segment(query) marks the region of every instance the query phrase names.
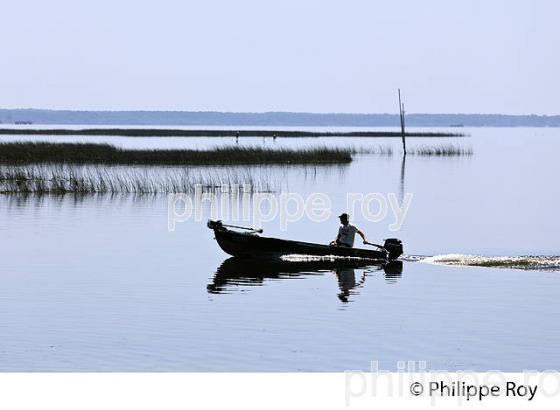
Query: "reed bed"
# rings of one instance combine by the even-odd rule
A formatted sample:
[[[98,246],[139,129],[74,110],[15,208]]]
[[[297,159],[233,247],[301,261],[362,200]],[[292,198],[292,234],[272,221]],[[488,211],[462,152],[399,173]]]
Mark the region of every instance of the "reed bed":
[[[435,156],[442,157],[465,156],[473,155],[473,150],[469,147],[458,146],[451,144],[446,145],[433,145],[414,147],[409,147],[407,150],[407,154],[411,155],[424,157]],[[365,147],[354,149],[353,154],[366,154],[383,157],[384,156],[392,157],[395,153],[395,152],[392,146],[388,145],[389,146]],[[402,152],[397,149],[397,153]]]
[[[145,194],[189,193],[197,190],[204,191],[210,191],[238,189],[247,192],[271,192],[275,190],[273,184],[265,178],[257,179],[247,172],[230,171],[226,173],[214,174],[196,175],[186,170],[168,171],[164,173],[149,173],[145,170],[137,169],[112,169],[96,167],[62,166],[8,166],[0,166],[0,193],[9,194],[64,194],[68,193],[83,194],[113,194],[122,193]]]
[[[18,142],[0,143],[0,162],[8,164],[43,163],[92,164],[151,165],[241,165],[264,164],[318,164],[351,163],[353,149],[323,147],[292,149],[287,148],[273,149],[258,147],[242,147],[232,146],[218,147],[207,150],[175,149],[127,149],[119,148],[109,144],[83,143]]]
[[[95,164],[148,165],[242,165],[265,164],[325,164],[348,163],[352,161],[353,150],[348,148],[332,148],[322,147],[293,149],[285,148],[275,149],[256,147],[218,147],[208,150],[174,149],[127,149],[119,148],[109,144],[77,143],[25,142],[7,142],[0,144],[0,162],[10,164],[39,163]]]
[[[407,149],[407,154],[416,156],[431,157],[433,156],[438,157],[469,156],[473,155],[473,150],[469,147],[457,146],[452,144],[448,144],[448,145],[430,146],[410,147],[412,148]]]
[[[392,147],[389,145],[385,146],[379,146],[362,150],[358,150],[357,153],[370,154],[370,155],[383,156],[392,156],[394,152]]]

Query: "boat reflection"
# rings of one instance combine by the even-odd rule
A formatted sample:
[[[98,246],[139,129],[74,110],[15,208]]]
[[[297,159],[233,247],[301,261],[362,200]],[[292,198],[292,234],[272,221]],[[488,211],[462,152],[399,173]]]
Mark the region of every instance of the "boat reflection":
[[[376,264],[366,260],[323,260],[301,261],[264,261],[231,257],[223,262],[218,268],[213,280],[207,287],[209,293],[217,294],[228,293],[241,286],[262,286],[268,280],[291,279],[332,272],[336,275],[340,292],[337,296],[342,302],[349,302],[349,296],[358,288],[363,286],[368,273],[379,271],[384,273],[385,280],[389,283],[393,283],[401,277],[402,271],[402,261],[395,261],[388,263]]]

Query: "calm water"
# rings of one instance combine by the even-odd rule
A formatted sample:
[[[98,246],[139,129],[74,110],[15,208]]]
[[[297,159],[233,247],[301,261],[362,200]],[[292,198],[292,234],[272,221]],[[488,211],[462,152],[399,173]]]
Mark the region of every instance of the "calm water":
[[[319,225],[304,219],[282,231],[278,218],[263,224],[265,235],[327,243],[337,234],[337,214],[346,209],[346,193],[414,194],[402,229],[391,233],[392,214],[378,223],[369,223],[358,212],[353,220],[375,241],[396,236],[404,241],[406,257],[401,270],[385,271],[376,266],[333,270],[312,268],[301,264],[279,269],[271,266],[239,266],[220,250],[203,222],[189,221],[178,224],[174,232],[168,231],[166,196],[21,197],[0,195],[0,371],[340,371],[348,369],[369,369],[372,359],[388,370],[395,370],[397,360],[426,360],[429,369],[484,370],[560,369],[560,327],[556,324],[560,311],[560,262],[547,258],[540,269],[506,269],[500,261],[526,255],[558,257],[560,220],[557,216],[560,200],[556,179],[560,172],[560,129],[461,129],[472,137],[459,139],[410,139],[409,145],[454,144],[473,148],[474,156],[457,158],[407,158],[404,168],[396,140],[372,138],[244,139],[241,143],[274,147],[320,145],[365,147],[394,145],[394,157],[359,156],[351,165],[341,167],[241,168],[245,172],[275,181],[281,191],[297,192],[304,196],[315,192],[326,193],[332,200],[332,217]],[[126,147],[205,147],[235,143],[229,138],[164,138],[60,137],[56,140],[107,141]],[[443,261],[466,265],[479,261],[495,263],[498,267],[451,266],[437,263]],[[209,205],[195,201],[203,220],[210,216]],[[24,138],[4,136],[2,140]]]

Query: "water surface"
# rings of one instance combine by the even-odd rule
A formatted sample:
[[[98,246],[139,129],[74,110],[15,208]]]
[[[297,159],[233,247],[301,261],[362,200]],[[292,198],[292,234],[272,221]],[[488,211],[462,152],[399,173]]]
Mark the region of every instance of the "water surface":
[[[400,232],[390,232],[391,217],[372,225],[357,213],[353,218],[373,242],[396,236],[403,240],[406,254],[401,271],[386,271],[378,266],[338,269],[299,266],[277,269],[264,266],[232,267],[203,222],[189,221],[177,225],[174,233],[167,230],[167,199],[163,196],[0,196],[0,371],[340,371],[348,369],[369,369],[372,359],[391,371],[399,360],[425,360],[431,369],[468,370],[560,369],[558,317],[560,313],[560,273],[551,269],[529,269],[433,264],[452,255],[492,258],[531,255],[557,257],[560,220],[556,215],[560,200],[555,177],[559,174],[560,131],[553,129],[487,129],[463,129],[472,136],[460,139],[409,139],[409,145],[458,144],[473,148],[474,156],[455,158],[424,158],[408,156],[403,166],[398,140],[374,138],[245,139],[241,144],[265,144],[270,147],[323,145],[364,147],[393,145],[393,157],[358,156],[352,164],[342,167],[243,167],[244,171],[280,181],[280,192],[327,193],[332,200],[332,219],[317,225],[304,218],[283,231],[277,219],[263,224],[265,235],[324,243],[336,236],[338,213],[345,210],[347,192],[413,193],[412,204]],[[128,147],[205,147],[236,142],[219,138],[110,138],[106,141]],[[209,214],[209,204],[197,201],[204,220]],[[422,256],[441,258],[424,263]]]

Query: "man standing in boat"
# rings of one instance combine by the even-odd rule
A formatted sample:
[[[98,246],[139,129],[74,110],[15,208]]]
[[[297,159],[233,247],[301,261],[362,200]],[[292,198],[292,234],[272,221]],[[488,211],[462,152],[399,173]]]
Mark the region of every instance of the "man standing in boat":
[[[339,217],[342,226],[340,226],[338,234],[336,239],[329,244],[332,246],[338,246],[353,247],[354,243],[355,233],[358,233],[362,238],[365,245],[367,242],[367,240],[364,233],[360,230],[354,225],[349,223],[349,215],[346,213],[342,213]]]

